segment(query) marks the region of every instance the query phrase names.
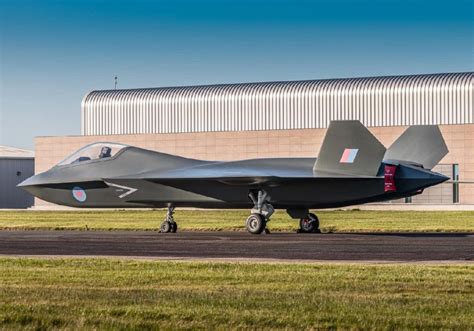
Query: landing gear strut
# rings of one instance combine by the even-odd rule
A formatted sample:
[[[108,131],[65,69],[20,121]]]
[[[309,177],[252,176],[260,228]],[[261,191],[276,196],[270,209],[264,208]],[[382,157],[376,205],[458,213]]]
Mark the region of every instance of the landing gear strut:
[[[312,213],[308,213],[307,216],[304,217],[300,219],[299,226],[300,226],[298,232],[301,233],[321,233],[320,229],[319,228],[319,220],[316,215]]]
[[[174,233],[176,232],[178,228],[177,224],[174,220],[173,216],[175,207],[170,206],[168,209],[165,219],[161,224],[160,227],[160,232],[163,233]]]
[[[250,200],[254,203],[254,207],[251,211],[251,215],[247,218],[246,225],[247,231],[253,234],[261,234],[262,232],[269,233],[268,229],[266,228],[266,224],[269,220],[271,216],[274,212],[274,208],[269,202],[271,198],[264,190],[259,190],[257,191],[250,191],[249,196]]]

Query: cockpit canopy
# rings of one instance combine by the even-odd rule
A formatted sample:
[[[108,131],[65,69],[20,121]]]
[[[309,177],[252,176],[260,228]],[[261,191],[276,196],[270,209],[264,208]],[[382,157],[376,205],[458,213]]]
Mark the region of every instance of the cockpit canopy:
[[[95,143],[86,146],[74,153],[58,164],[58,166],[62,166],[67,165],[80,163],[88,161],[98,160],[103,159],[109,159],[113,157],[120,151],[129,146],[115,143]]]

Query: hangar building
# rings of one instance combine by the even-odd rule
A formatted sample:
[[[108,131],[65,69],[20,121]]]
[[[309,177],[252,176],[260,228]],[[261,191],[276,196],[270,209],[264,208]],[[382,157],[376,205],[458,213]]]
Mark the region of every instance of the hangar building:
[[[34,200],[32,196],[24,191],[16,187],[17,184],[34,175],[34,152],[32,151],[10,147],[0,145],[0,209],[22,209],[32,207]]]
[[[435,169],[452,177],[455,181],[427,190],[424,195],[413,197],[405,202],[440,204],[464,203],[474,205],[474,72],[457,73],[300,81],[229,84],[181,87],[173,87],[91,91],[83,98],[82,108],[81,136],[55,137],[37,137],[36,142],[36,168],[38,172],[46,170],[83,145],[98,141],[110,141],[123,143],[194,158],[222,160],[268,157],[301,156],[316,156],[330,120],[356,119],[365,124],[387,147],[410,125],[439,124],[450,152]]]

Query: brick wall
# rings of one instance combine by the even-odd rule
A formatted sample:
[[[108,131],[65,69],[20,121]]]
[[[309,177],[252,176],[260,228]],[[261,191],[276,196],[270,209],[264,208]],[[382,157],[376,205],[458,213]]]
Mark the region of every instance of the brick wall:
[[[161,134],[94,136],[39,137],[35,138],[35,168],[37,173],[47,170],[75,151],[87,144],[100,141],[117,142],[176,155],[207,160],[232,160],[252,158],[277,157],[317,157],[326,129],[301,129],[295,130],[225,132],[188,133],[174,134]],[[474,181],[474,124],[468,125],[445,125],[440,127],[450,152],[440,163],[446,164],[458,163],[460,167],[460,180],[469,180]],[[369,129],[387,148],[407,127],[378,127]],[[474,204],[474,184],[460,185],[460,203]],[[37,199],[35,205],[44,205],[48,203]]]

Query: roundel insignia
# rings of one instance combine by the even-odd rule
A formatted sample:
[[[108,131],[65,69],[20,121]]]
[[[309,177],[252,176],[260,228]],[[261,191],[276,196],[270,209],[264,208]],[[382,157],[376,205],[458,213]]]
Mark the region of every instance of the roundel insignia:
[[[72,191],[72,194],[75,199],[80,202],[85,202],[87,198],[86,192],[81,188],[79,187],[74,187]]]

